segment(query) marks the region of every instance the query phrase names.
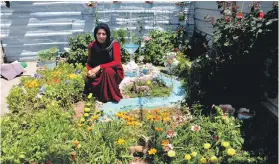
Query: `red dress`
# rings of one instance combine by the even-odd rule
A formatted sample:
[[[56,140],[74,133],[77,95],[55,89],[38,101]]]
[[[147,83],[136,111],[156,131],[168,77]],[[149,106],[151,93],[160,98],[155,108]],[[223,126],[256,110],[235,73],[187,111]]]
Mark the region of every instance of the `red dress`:
[[[103,102],[114,101],[119,102],[122,98],[122,96],[120,92],[119,85],[123,79],[124,77],[124,73],[123,68],[121,62],[121,58],[120,45],[118,42],[114,42],[112,46],[112,56],[109,55],[109,51],[104,49],[101,49],[98,43],[94,41],[88,46],[88,54],[87,69],[90,70],[95,67],[99,65],[101,69],[95,78],[87,78],[94,96],[100,101]]]

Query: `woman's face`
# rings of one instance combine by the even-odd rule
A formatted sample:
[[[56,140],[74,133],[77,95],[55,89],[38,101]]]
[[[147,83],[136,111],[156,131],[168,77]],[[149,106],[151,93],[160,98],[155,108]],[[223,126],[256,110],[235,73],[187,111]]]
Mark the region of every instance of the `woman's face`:
[[[104,43],[106,41],[107,37],[106,31],[103,29],[99,29],[96,35],[97,37],[98,42],[100,43]]]

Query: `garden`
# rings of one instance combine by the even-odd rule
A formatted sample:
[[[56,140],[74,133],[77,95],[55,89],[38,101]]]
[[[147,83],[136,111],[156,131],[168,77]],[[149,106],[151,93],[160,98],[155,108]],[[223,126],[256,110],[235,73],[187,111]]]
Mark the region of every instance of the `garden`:
[[[124,99],[143,97],[149,99],[159,97],[167,97],[171,95],[174,87],[174,81],[178,81],[183,88],[184,94],[183,100],[171,106],[144,109],[140,108],[118,111],[111,109],[105,109],[99,106],[93,95],[84,93],[85,77],[87,73],[86,64],[88,53],[88,44],[93,41],[93,36],[87,32],[68,38],[69,50],[59,55],[56,47],[47,50],[43,50],[39,52],[40,63],[56,61],[56,66],[50,68],[37,64],[40,68],[33,76],[21,77],[19,84],[14,86],[6,99],[10,112],[1,117],[1,153],[0,162],[4,164],[17,163],[43,164],[98,163],[115,163],[144,164],[152,163],[195,164],[199,163],[240,164],[272,164],[278,162],[278,122],[271,120],[267,110],[260,107],[260,101],[264,100],[264,95],[274,99],[278,94],[278,4],[274,4],[273,8],[264,15],[258,3],[253,3],[250,13],[244,14],[229,2],[217,1],[223,16],[216,20],[209,15],[204,18],[214,26],[214,31],[211,48],[208,48],[208,41],[203,34],[196,32],[189,41],[180,36],[184,31],[166,31],[152,30],[146,38],[133,38],[134,42],[140,45],[139,49],[135,51],[135,61],[140,67],[139,77],[120,86]],[[125,71],[129,72],[128,64],[130,57],[124,46],[127,41],[128,30],[121,29],[113,31],[113,35],[121,44],[121,58]],[[170,84],[163,80],[162,76],[170,79]],[[231,5],[231,9],[223,8],[224,4]]]

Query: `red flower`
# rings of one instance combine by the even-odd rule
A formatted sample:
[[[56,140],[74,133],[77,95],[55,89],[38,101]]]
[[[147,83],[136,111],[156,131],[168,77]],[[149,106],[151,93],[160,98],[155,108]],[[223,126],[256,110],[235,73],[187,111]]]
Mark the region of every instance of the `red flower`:
[[[51,164],[51,161],[49,160],[45,163],[47,164]]]
[[[265,12],[261,11],[259,13],[259,18],[263,19],[264,17],[264,13]]]
[[[243,18],[243,14],[241,12],[239,13],[238,13],[237,17],[238,19],[242,19]]]

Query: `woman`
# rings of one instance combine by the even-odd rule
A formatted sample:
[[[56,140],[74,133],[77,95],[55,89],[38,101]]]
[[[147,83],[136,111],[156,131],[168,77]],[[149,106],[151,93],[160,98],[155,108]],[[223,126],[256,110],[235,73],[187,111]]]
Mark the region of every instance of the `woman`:
[[[87,67],[88,71],[87,76],[88,81],[87,82],[93,94],[99,101],[103,102],[114,101],[118,102],[121,100],[122,96],[120,92],[119,85],[124,78],[124,74],[121,62],[121,58],[120,45],[116,40],[110,41],[110,30],[108,26],[104,23],[100,23],[94,30],[94,35],[95,41],[89,44],[88,49],[88,56]]]

